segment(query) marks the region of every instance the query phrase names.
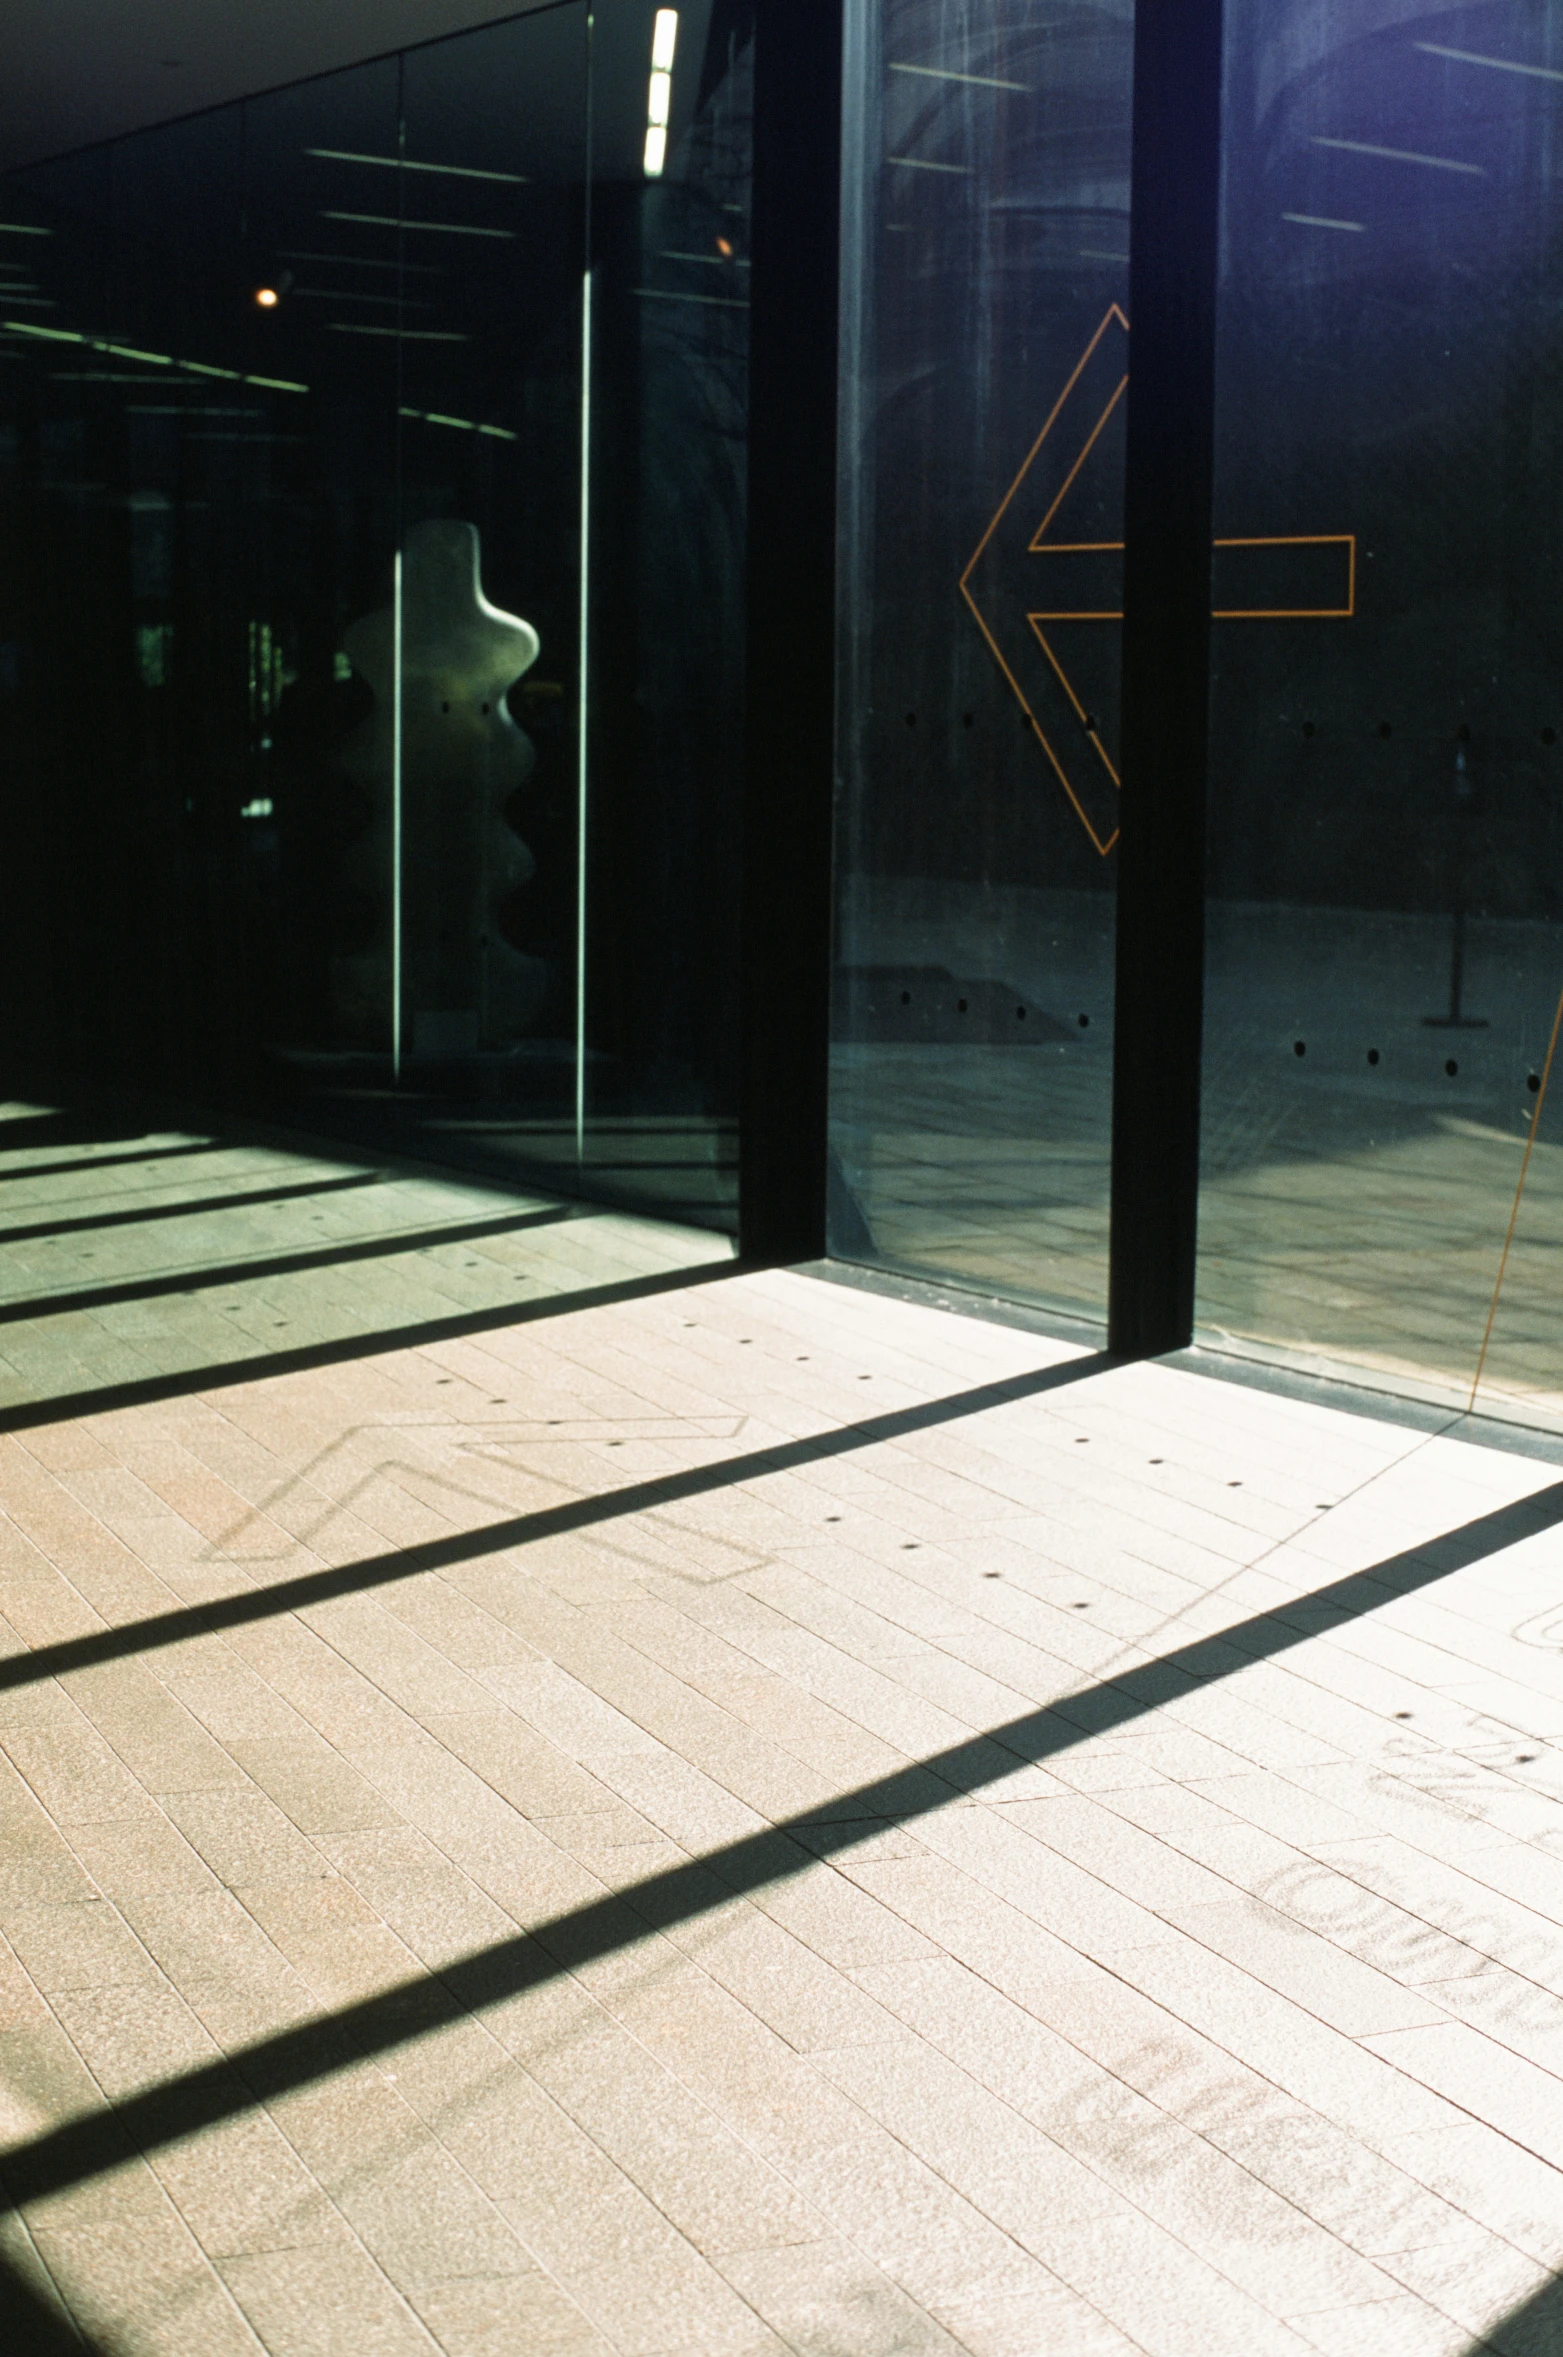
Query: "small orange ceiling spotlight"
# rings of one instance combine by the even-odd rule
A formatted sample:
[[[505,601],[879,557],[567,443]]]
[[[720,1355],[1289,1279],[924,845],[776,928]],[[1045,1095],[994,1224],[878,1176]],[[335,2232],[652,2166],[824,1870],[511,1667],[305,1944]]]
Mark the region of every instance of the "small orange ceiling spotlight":
[[[271,286],[262,286],[255,290],[253,300],[258,307],[269,310],[277,307],[281,299],[279,290]]]

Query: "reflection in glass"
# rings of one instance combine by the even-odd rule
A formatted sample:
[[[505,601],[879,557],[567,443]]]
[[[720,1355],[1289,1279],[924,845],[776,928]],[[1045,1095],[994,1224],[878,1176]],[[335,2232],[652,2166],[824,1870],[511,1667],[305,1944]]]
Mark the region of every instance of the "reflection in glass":
[[[974,12],[939,0],[860,0],[849,51],[841,758],[840,909],[832,1075],[832,1249],[848,1257],[919,1270],[1099,1318],[1105,1311],[1122,483],[1131,17],[1127,7],[1043,6],[1020,0]]]
[[[537,659],[539,639],[530,624],[491,605],[482,592],[477,527],[458,521],[425,521],[406,535],[391,603],[350,626],[343,651],[375,696],[375,710],[343,745],[342,767],[371,797],[375,816],[355,847],[357,879],[367,891],[388,875],[392,885],[375,947],[337,965],[343,1018],[363,1009],[389,1016],[393,1040],[409,1029],[412,1054],[444,1056],[510,1047],[531,1028],[545,984],[543,962],[512,948],[498,930],[498,910],[535,873],[535,862],[507,813],[535,765],[534,747],[510,715],[505,696]]]
[[[628,0],[589,29],[585,0],[561,4],[11,176],[0,209],[0,824],[4,824],[10,1053],[50,1071],[139,1080],[494,1175],[546,1180],[729,1227],[734,1220],[736,890],[745,470],[750,13],[741,0],[701,0],[678,12],[661,179],[644,177],[647,88],[658,11]]]
[[[1563,100],[1563,14],[1503,4],[1428,15],[1414,7],[1265,5],[1230,8],[1217,533],[1275,535],[1250,595],[1215,600],[1244,613],[1216,626],[1200,1323],[1228,1346],[1349,1371],[1464,1406],[1481,1363],[1478,1407],[1550,1420],[1563,1415],[1557,1336],[1563,1303],[1563,1103],[1543,1083],[1563,980],[1562,613],[1556,516],[1563,491],[1563,444],[1556,431],[1560,246],[1555,161]]]

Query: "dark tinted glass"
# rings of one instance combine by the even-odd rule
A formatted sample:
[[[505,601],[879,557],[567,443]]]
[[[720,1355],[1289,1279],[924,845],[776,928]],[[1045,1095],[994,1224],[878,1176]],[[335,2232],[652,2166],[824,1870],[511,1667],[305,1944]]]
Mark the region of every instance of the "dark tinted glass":
[[[1346,1367],[1463,1404],[1508,1412],[1557,1414],[1563,1103],[1545,1088],[1563,978],[1563,610],[1551,518],[1563,489],[1558,425],[1560,240],[1556,173],[1563,122],[1563,13],[1554,7],[1259,6],[1238,0],[1230,11],[1217,530],[1215,719],[1200,1319],[1235,1346]]]
[[[733,1215],[737,785],[747,325],[748,13],[721,0],[677,12],[662,153],[647,156],[658,11],[624,6],[592,30],[583,0],[14,175],[0,199],[1,728],[4,732],[12,1065],[145,1081],[490,1171],[551,1177],[729,1225]]]

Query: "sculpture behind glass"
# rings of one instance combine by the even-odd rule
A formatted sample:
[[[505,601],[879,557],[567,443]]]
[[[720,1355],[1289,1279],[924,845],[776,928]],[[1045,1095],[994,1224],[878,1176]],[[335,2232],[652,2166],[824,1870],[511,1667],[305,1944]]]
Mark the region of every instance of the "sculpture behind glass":
[[[544,962],[512,948],[501,931],[505,902],[536,871],[532,853],[508,821],[507,807],[536,764],[532,742],[510,717],[505,694],[536,661],[540,640],[530,624],[489,604],[481,587],[479,533],[468,521],[434,520],[417,525],[407,536],[402,562],[401,746],[402,922],[402,1029],[413,1054],[444,1056],[511,1046],[535,1020],[546,983]],[[371,796],[372,817],[349,853],[351,878],[377,905],[376,938],[367,950],[334,962],[340,1020],[366,1037],[381,1038],[390,1001],[395,658],[392,604],[355,622],[344,635],[344,652],[376,696],[375,710],[344,748],[343,767]]]

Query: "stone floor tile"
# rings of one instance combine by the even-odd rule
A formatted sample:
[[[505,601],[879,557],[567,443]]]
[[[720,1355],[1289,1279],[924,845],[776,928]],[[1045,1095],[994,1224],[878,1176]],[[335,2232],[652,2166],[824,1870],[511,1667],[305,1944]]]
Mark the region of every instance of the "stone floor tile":
[[[158,1968],[119,1910],[106,1898],[94,1897],[63,1903],[13,1901],[0,1904],[0,1927],[33,1981],[47,1994],[126,1983],[154,1986],[161,1978]]]
[[[74,2320],[26,2225],[15,2213],[0,2217],[0,2267],[5,2270],[10,2301],[7,2313],[13,2332],[20,2329],[16,2311],[20,2304],[10,2285],[17,2286],[22,2299],[30,2299],[42,2314],[44,2331],[53,2330],[57,2338],[49,2344],[51,2350],[79,2348],[85,2357],[85,2344],[81,2342]]]
[[[1363,2043],[1407,2075],[1469,2112],[1487,2119],[1522,2148],[1556,2167],[1563,2167],[1563,2080],[1463,2023],[1446,2022],[1434,2027],[1401,2030],[1365,2039]]]
[[[269,2357],[432,2357],[439,2344],[361,2246],[334,2239],[283,2251],[241,2254],[222,2260],[219,2271],[227,2289]]]
[[[330,1872],[319,1852],[266,1796],[248,1784],[233,1790],[168,1796],[168,1814],[222,1883],[232,1888],[242,1885],[307,1880]]]
[[[94,2342],[135,2357],[148,2350],[199,2350],[202,2357],[255,2357],[262,2344],[182,2222],[171,2216],[68,2230],[37,2229],[38,2248],[81,2329]]]
[[[208,2256],[218,2262],[243,2253],[286,2251],[318,2244],[340,2230],[329,2199],[269,2118],[254,2110],[173,2143],[153,2155],[149,2166]]]
[[[395,1812],[336,1750],[306,1729],[286,1738],[230,1738],[228,1748],[239,1766],[303,1833],[311,1834],[348,1832],[398,1822]]]
[[[1411,2293],[1393,2298],[1295,2316],[1289,2320],[1293,2331],[1321,2357],[1471,2357],[1471,2341],[1467,2332]]]
[[[82,1870],[103,1893],[122,1905],[128,1899],[174,1892],[208,1892],[217,1887],[211,1869],[166,1817],[159,1815],[126,1823],[73,1828],[71,1848]]]
[[[447,2357],[541,2357],[615,2357],[612,2345],[546,2274],[536,2271],[463,2280],[445,2280],[416,2287],[410,2295],[411,2303]]]
[[[1461,2234],[1442,2238],[1435,2244],[1389,2255],[1382,2263],[1387,2274],[1462,2327],[1479,2343],[1548,2282],[1550,2276],[1519,2250],[1474,2225]]]
[[[52,1991],[54,2013],[104,2093],[115,2101],[156,2080],[199,2069],[217,2059],[217,2048],[174,1988],[158,1976],[149,1983]]]
[[[904,2293],[892,2279],[846,2242],[824,2238],[784,2248],[730,2254],[723,2260],[723,2273],[740,2295],[798,2357],[957,2357],[957,2352],[979,2346],[959,2338]],[[1096,2357],[1086,2344],[1085,2357]]]
[[[228,1977],[258,1979],[284,1969],[285,1958],[256,1922],[255,1914],[232,1893],[209,1878],[197,1887],[159,1885],[151,1891],[127,1895],[119,1901],[121,1913],[162,1970],[183,1991],[195,1983]]]
[[[1020,2298],[995,2298],[941,2311],[936,2318],[970,2357],[1055,2357],[1063,2349],[1073,2357],[1139,2357],[1140,2346],[1089,2303],[1060,2283],[1054,2292],[1036,2292]]]

